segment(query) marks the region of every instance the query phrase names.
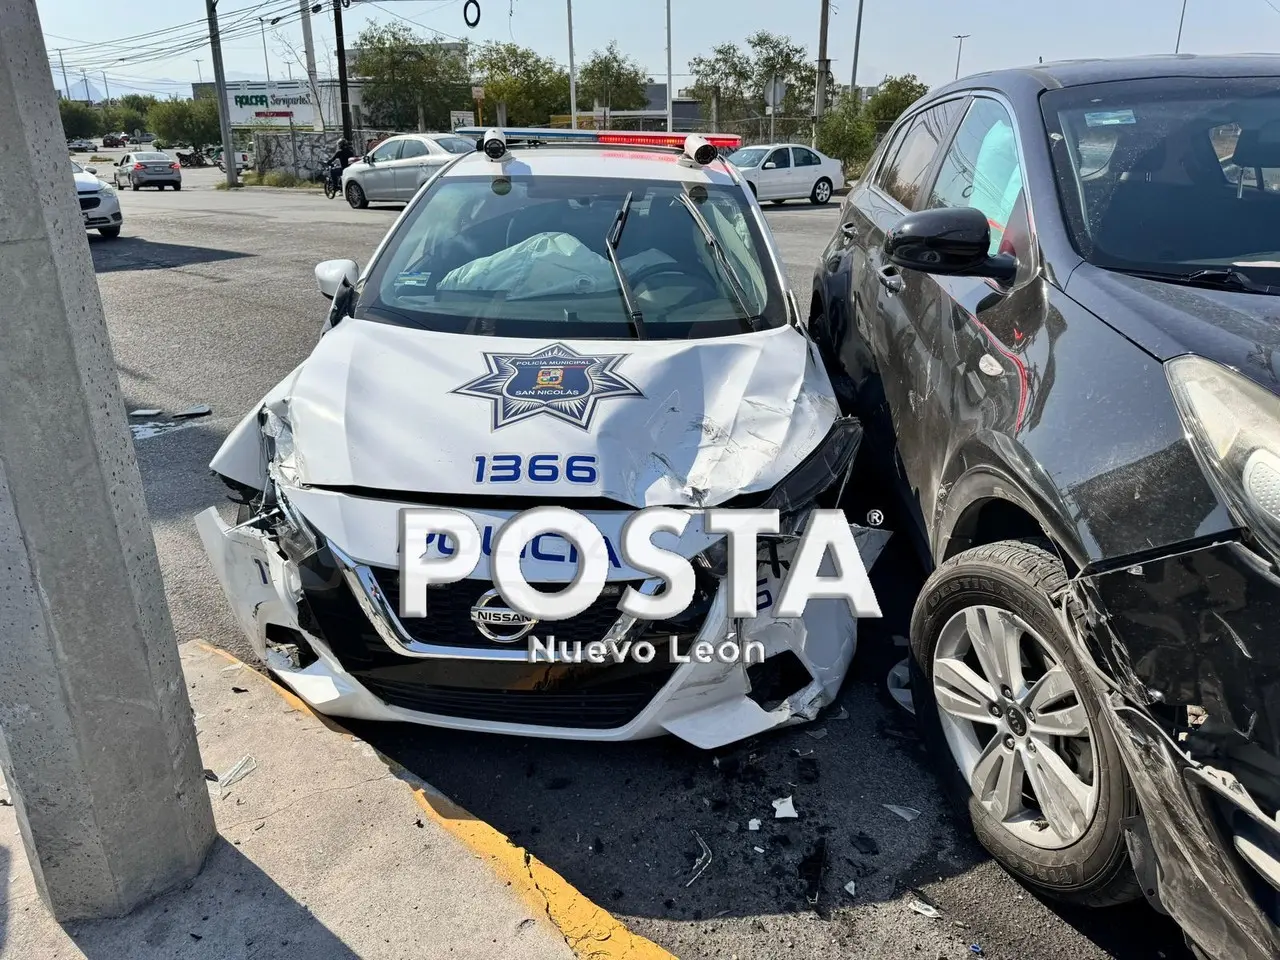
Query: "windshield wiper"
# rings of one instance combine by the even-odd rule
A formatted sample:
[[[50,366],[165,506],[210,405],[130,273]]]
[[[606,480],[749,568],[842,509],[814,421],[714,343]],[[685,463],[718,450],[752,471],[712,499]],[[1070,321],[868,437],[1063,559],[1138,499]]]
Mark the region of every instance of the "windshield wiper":
[[[636,339],[647,339],[643,317],[617,255],[617,247],[628,217],[634,193],[628,192],[605,238],[605,245],[608,256],[617,276],[622,298]]]
[[[1141,270],[1124,270],[1120,271],[1131,275],[1154,280],[1261,294],[1280,295],[1280,287],[1257,282],[1241,271],[1229,268],[1215,268],[1198,270],[1183,274]]]
[[[750,321],[753,315],[747,304],[745,291],[722,245],[697,207],[686,193],[682,192],[675,197],[693,217],[727,280],[744,319]]]

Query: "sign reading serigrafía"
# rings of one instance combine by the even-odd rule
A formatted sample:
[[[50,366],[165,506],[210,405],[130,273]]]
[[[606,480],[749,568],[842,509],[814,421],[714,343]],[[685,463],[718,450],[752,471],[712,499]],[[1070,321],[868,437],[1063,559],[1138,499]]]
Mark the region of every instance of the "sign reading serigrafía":
[[[273,82],[268,89],[266,84],[244,82],[231,86],[228,92],[230,122],[234,126],[289,126],[290,122],[306,126],[312,126],[317,117],[315,98],[312,92],[300,81],[290,82]]]

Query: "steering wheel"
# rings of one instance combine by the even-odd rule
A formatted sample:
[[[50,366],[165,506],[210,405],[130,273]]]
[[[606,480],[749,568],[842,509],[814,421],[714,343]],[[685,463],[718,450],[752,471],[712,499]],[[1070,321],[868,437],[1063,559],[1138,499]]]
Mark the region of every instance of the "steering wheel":
[[[691,276],[681,269],[677,264],[664,262],[660,262],[642,267],[633,274],[629,275],[628,279],[633,287],[647,281],[653,277],[665,274],[675,274],[686,280],[700,280],[701,278]]]

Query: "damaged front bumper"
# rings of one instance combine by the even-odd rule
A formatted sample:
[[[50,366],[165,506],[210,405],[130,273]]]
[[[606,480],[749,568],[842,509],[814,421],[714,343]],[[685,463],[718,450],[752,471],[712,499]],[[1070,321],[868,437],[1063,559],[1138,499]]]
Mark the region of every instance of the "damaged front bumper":
[[[470,621],[470,608],[492,584],[480,578],[431,588],[428,618],[402,620],[398,615],[399,572],[391,566],[358,561],[299,518],[286,490],[273,486],[274,506],[245,523],[229,527],[213,507],[197,517],[197,526],[217,576],[250,643],[278,677],[322,714],[363,719],[397,720],[450,728],[543,737],[622,742],[670,733],[707,750],[772,729],[813,719],[836,696],[855,651],[857,623],[843,600],[811,600],[802,619],[771,618],[768,611],[779,594],[793,542],[764,550],[758,581],[760,616],[735,622],[726,615],[724,582],[703,572],[699,601],[677,623],[627,624],[615,605],[626,581],[611,581],[599,601],[578,618],[553,624],[556,640],[591,642],[624,630],[652,641],[658,653],[651,663],[531,663],[526,644],[498,644],[479,635]],[[683,655],[698,641],[717,643],[735,634],[739,642],[758,640],[766,650],[763,664],[672,663],[671,646]],[[882,530],[854,529],[865,566],[870,567],[889,535]],[[391,517],[405,504],[347,500],[345,508],[373,510]]]
[[[1280,580],[1271,564],[1240,541],[1227,541],[1140,561],[1104,573],[1084,574],[1075,581],[1076,599],[1084,609],[1085,627],[1077,632],[1103,674],[1101,702],[1123,754],[1144,814],[1126,824],[1131,854],[1147,899],[1176,918],[1195,945],[1212,958],[1274,958],[1280,955],[1280,785]]]

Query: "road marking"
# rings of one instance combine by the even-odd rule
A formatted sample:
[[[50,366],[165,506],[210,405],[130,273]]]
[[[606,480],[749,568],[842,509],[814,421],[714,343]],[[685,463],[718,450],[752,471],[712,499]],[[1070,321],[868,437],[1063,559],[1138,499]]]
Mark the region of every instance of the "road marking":
[[[548,917],[577,956],[589,960],[679,960],[673,954],[632,931],[531,853],[390,758],[375,750],[379,758],[410,787],[413,797],[428,818],[450,833],[490,866],[532,909]],[[359,739],[331,718],[318,713],[294,693],[251,667],[246,673],[270,686],[292,708],[314,717],[331,730]],[[246,665],[231,653],[201,641],[195,641],[199,648],[218,655],[235,664]]]

